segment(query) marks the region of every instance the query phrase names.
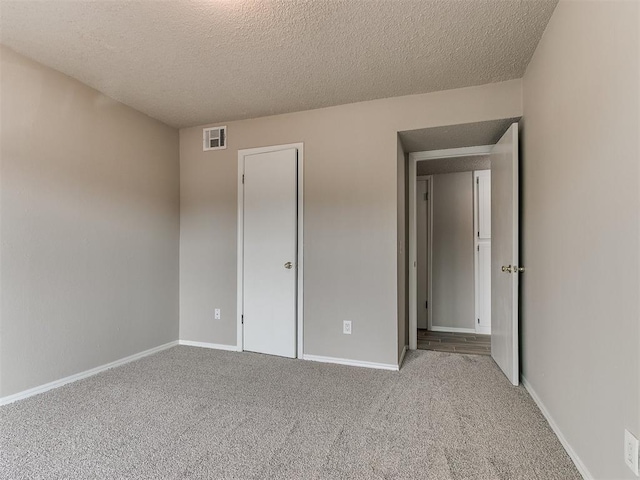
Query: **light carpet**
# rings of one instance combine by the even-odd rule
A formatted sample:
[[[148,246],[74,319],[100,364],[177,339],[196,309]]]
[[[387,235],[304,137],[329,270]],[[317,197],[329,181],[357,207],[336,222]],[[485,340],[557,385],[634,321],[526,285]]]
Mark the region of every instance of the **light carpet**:
[[[248,353],[238,353],[180,346],[51,391],[0,408],[0,477],[6,479],[437,479],[511,479],[568,480],[581,478],[536,405],[522,387],[512,387],[489,357],[423,351],[409,352],[400,373],[295,360]]]

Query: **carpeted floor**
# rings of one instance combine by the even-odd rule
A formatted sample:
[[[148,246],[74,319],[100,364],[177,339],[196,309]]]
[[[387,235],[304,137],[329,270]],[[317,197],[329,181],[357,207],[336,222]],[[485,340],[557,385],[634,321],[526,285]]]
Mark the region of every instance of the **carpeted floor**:
[[[511,386],[489,357],[422,351],[408,353],[400,373],[181,346],[95,376],[0,408],[0,477],[4,479],[363,479],[511,479],[568,480],[581,478],[525,389]]]

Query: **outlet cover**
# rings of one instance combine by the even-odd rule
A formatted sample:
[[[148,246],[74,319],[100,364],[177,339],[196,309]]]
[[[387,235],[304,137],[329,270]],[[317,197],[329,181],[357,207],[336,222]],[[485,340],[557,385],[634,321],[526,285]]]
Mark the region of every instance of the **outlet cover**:
[[[343,334],[351,334],[352,332],[352,328],[351,321],[343,321]]]
[[[214,313],[214,317],[216,320],[220,320],[221,318],[221,313],[220,309],[215,309]]]
[[[637,438],[627,430],[625,430],[624,442],[624,446],[625,462],[627,465],[633,472],[637,476],[639,476],[639,442]]]

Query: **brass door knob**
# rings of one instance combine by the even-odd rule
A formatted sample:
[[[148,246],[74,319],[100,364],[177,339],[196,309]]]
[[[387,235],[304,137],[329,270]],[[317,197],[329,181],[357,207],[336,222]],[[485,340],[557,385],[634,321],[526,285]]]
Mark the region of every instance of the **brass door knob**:
[[[511,264],[507,266],[502,266],[501,268],[502,272],[511,273],[513,272]]]
[[[284,265],[285,268],[287,269],[291,269],[293,266],[292,262],[286,262]]]

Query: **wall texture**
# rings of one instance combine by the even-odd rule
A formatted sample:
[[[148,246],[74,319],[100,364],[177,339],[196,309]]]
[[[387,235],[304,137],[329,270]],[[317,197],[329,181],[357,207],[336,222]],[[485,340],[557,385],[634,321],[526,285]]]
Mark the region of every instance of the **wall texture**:
[[[522,263],[527,269],[522,278],[522,304],[521,334],[523,374],[550,413],[555,423],[593,478],[604,479],[635,479],[623,460],[623,434],[625,427],[640,437],[639,246],[639,179],[640,157],[639,140],[640,6],[638,2],[580,2],[560,1],[524,77],[524,99],[522,193]]]
[[[431,197],[433,214],[432,289],[432,326],[437,327],[475,329],[474,268],[473,189],[473,171],[433,175]]]
[[[180,292],[180,339],[236,345],[237,149],[304,141],[305,178],[304,269],[304,351],[308,354],[393,364],[398,363],[398,299],[406,294],[398,291],[398,264],[404,221],[398,221],[398,131],[521,116],[521,82],[517,80],[477,87],[353,104],[316,110],[228,123],[228,149],[211,152],[202,152],[202,126],[180,130],[181,200]],[[342,320],[353,320],[353,334],[342,335]],[[215,308],[222,308],[222,319],[216,322],[212,316]]]
[[[489,154],[488,155],[477,156],[454,158],[450,158],[427,160],[417,162],[416,167],[416,176],[436,175],[434,174],[461,172],[479,170],[489,170],[491,163]]]
[[[8,396],[178,339],[179,148],[178,132],[63,75],[2,47],[0,51],[1,137],[1,245],[0,396]]]

